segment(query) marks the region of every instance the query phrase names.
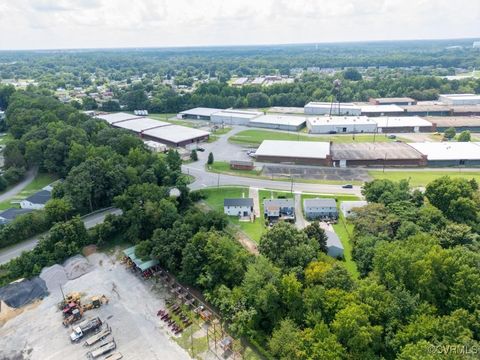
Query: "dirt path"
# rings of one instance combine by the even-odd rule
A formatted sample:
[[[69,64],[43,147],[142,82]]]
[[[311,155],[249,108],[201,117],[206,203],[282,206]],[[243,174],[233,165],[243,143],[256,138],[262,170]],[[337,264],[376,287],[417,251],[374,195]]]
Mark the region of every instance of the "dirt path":
[[[295,223],[296,227],[300,230],[304,228],[309,224],[307,220],[304,218],[302,206],[301,196],[301,192],[296,192],[295,195],[295,216],[296,218]]]
[[[32,182],[37,174],[38,170],[38,168],[32,168],[26,172],[25,177],[21,182],[17,184],[7,191],[0,195],[0,202],[2,202],[11,198],[15,196],[19,193],[27,186]]]
[[[253,207],[254,213],[257,219],[258,218],[260,217],[260,210],[259,197],[259,193],[258,188],[253,187],[249,187],[249,197],[253,199],[254,206]]]

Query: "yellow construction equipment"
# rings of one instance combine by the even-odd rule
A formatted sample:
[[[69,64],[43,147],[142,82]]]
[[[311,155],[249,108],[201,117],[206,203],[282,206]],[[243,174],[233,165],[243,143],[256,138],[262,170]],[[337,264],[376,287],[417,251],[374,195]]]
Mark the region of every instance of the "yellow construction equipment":
[[[95,296],[91,298],[89,303],[82,305],[82,307],[83,311],[92,310],[90,309],[98,308],[103,305],[108,304],[109,300],[105,295],[101,295],[103,296]]]

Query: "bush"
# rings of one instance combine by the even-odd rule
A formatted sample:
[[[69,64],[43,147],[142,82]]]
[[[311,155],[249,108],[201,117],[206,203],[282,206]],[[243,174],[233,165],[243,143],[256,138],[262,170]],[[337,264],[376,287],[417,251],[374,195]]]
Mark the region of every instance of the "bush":
[[[2,176],[0,176],[0,191],[2,191],[6,189],[7,188],[8,184],[4,177]]]

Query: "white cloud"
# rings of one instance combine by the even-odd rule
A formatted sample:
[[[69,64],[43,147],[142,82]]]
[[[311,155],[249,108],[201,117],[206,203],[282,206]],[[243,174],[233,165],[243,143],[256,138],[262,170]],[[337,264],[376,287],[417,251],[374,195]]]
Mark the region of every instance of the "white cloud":
[[[110,47],[169,46],[201,45],[319,42],[394,39],[480,37],[480,1],[466,0],[345,0],[13,0],[0,0],[0,49],[37,48]]]

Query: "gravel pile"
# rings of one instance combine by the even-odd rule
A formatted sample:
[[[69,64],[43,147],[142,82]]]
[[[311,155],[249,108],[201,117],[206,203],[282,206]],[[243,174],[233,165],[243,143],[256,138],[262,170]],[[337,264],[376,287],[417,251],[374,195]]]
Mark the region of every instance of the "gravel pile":
[[[11,308],[19,308],[33,301],[38,299],[42,299],[48,295],[48,292],[46,284],[44,280],[38,277],[34,277],[34,278],[17,282],[12,283],[0,288],[0,299]]]
[[[77,278],[91,271],[93,267],[91,263],[84,257],[80,255],[75,255],[77,256],[72,257],[65,261],[63,265],[64,271],[65,269],[66,276],[68,280],[72,280]]]
[[[61,285],[62,287],[68,280],[67,275],[63,266],[56,264],[50,267],[43,268],[39,276],[45,281],[47,287],[49,292],[54,292],[59,290]]]

